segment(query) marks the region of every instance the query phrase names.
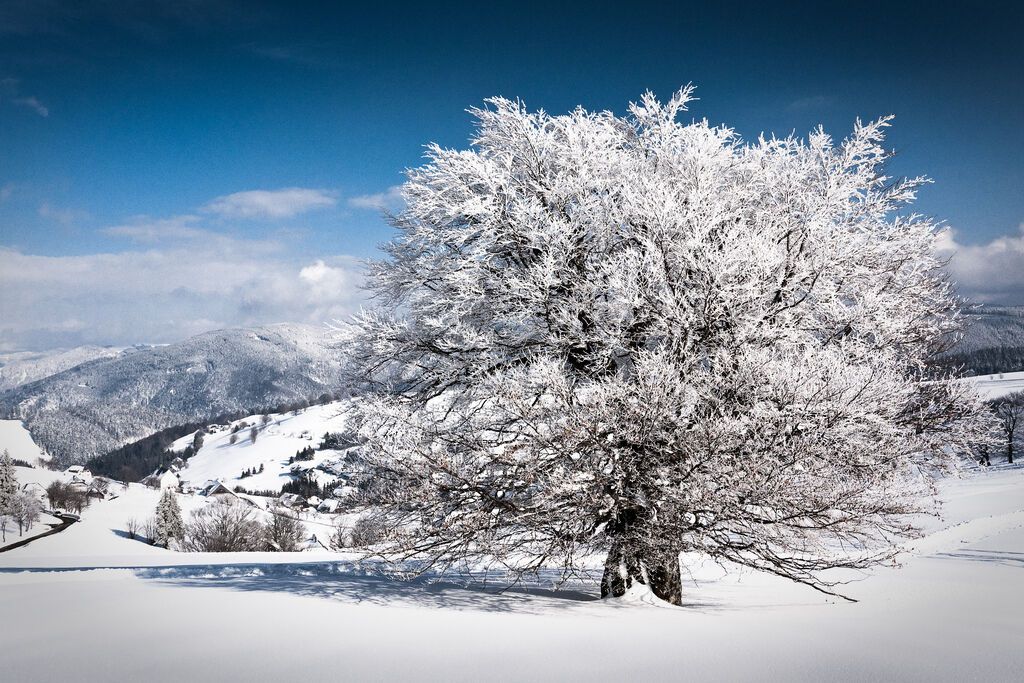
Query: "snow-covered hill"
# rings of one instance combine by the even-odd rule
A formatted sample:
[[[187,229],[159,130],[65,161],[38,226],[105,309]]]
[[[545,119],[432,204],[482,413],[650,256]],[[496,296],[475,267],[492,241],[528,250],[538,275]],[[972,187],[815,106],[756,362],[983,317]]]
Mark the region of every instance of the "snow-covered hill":
[[[994,347],[1024,347],[1024,306],[1008,307],[984,306],[964,315],[967,326],[964,338],[955,351],[959,353],[967,353]]]
[[[278,490],[296,476],[307,472],[318,484],[325,485],[344,477],[349,469],[345,449],[318,449],[326,433],[338,433],[344,428],[346,402],[340,401],[307,408],[297,413],[255,415],[223,425],[215,425],[208,429],[200,450],[188,460],[179,474],[182,481],[197,487],[209,480],[218,480],[232,488],[239,485],[251,491]],[[193,434],[174,441],[170,449],[180,452],[193,443]],[[297,453],[308,448],[314,449],[311,459],[289,462]],[[243,470],[259,472],[242,478]],[[252,428],[257,430],[256,441],[251,441]]]
[[[80,347],[43,352],[17,352],[0,354],[0,392],[41,379],[48,377],[68,369],[101,358],[112,358],[118,356],[124,350],[117,347],[82,346]]]
[[[34,442],[29,432],[20,420],[0,420],[0,451],[7,450],[12,458],[33,464],[40,462],[45,463],[50,461],[50,456]]]
[[[324,328],[289,323],[249,329],[232,329],[202,334],[168,346],[151,347],[92,361],[0,394],[0,413],[23,420],[37,442],[61,463],[78,463],[169,426],[207,420],[222,414],[269,407],[292,401],[308,399],[340,390],[341,353],[334,347],[330,333]]]
[[[983,306],[965,314],[966,331],[962,340],[936,361],[938,366],[965,370],[967,374],[1014,372],[1024,370],[1024,307],[997,307]]]

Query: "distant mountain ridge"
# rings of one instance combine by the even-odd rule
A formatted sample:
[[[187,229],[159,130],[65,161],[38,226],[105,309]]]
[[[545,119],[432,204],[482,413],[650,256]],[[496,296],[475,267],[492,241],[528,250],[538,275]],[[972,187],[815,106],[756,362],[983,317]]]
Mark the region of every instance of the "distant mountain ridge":
[[[968,353],[983,349],[999,347],[1024,347],[1024,306],[1004,307],[984,306],[963,315],[968,324],[965,336],[956,349],[956,353]]]
[[[0,392],[50,376],[70,368],[97,359],[115,357],[126,351],[122,347],[88,346],[42,352],[17,352],[0,354]]]
[[[1009,307],[982,306],[964,314],[966,330],[963,338],[958,345],[943,357],[939,365],[943,367],[962,367],[964,374],[973,375],[1024,371],[1024,306]]]
[[[170,426],[205,420],[221,414],[272,407],[291,401],[307,400],[341,390],[342,357],[327,328],[295,324],[280,324],[253,328],[228,329],[201,334],[171,345],[139,348],[110,357],[96,358],[0,393],[0,414],[23,420],[37,443],[63,464],[79,463]]]

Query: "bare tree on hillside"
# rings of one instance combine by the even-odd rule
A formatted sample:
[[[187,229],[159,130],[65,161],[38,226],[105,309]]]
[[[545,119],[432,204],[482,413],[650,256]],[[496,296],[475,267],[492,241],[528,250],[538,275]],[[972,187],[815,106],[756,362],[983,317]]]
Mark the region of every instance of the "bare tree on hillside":
[[[1013,463],[1015,454],[1015,444],[1018,428],[1024,420],[1024,392],[1015,392],[990,402],[993,410],[999,421],[1005,441],[1006,454],[1008,463]]]

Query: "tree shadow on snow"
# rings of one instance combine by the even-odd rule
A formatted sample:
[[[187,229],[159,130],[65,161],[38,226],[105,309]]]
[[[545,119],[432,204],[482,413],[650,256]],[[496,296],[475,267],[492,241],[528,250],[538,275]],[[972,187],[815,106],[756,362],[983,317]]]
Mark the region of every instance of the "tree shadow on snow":
[[[963,560],[998,564],[1018,568],[1024,568],[1024,552],[992,550],[981,550],[965,549],[961,551],[937,553],[935,557],[943,559]]]
[[[380,566],[364,562],[318,562],[301,564],[259,564],[203,565],[144,568],[133,569],[137,577],[170,586],[227,588],[233,590],[259,592],[265,591],[338,600],[346,603],[404,606],[413,606],[482,611],[531,613],[569,608],[573,605],[598,600],[597,585],[580,583],[561,591],[546,587],[553,585],[556,574],[545,577],[543,573],[528,585],[521,584],[509,587],[495,576],[445,577],[426,575],[404,580],[384,571]]]

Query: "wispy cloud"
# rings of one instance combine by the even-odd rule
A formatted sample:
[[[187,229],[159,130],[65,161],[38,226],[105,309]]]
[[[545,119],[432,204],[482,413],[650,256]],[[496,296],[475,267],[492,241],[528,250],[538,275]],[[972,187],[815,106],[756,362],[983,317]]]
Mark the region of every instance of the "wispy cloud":
[[[404,200],[401,194],[401,186],[393,186],[380,193],[352,197],[348,201],[349,206],[360,209],[365,209],[381,211],[395,211],[401,209],[404,205]]]
[[[28,97],[16,98],[12,100],[14,104],[31,109],[44,118],[49,116],[49,108],[42,103],[34,96],[30,96]]]
[[[88,212],[71,209],[55,207],[48,203],[42,203],[38,209],[38,215],[43,218],[54,221],[66,227],[70,227],[78,221],[88,217]]]
[[[13,77],[0,78],[0,99],[9,99],[13,105],[32,110],[44,118],[49,116],[50,111],[48,107],[44,104],[35,96],[27,96],[20,93],[20,80]]]
[[[14,183],[6,183],[0,187],[0,204],[10,199],[14,192]]]
[[[234,193],[216,198],[203,207],[204,211],[226,218],[244,219],[257,218],[288,218],[317,209],[332,207],[337,203],[336,193],[329,190],[292,187],[275,190],[253,190]]]
[[[183,240],[209,237],[213,233],[194,226],[201,220],[197,215],[187,214],[165,218],[153,218],[143,215],[133,217],[123,224],[103,228],[100,232],[108,236],[126,238],[139,243],[154,243],[172,240]]]
[[[987,243],[975,245],[964,244],[958,241],[956,232],[952,229],[945,231],[941,237],[941,252],[949,258],[948,269],[961,294],[976,302],[1009,305],[1024,305],[1024,223],[1020,223],[1017,234],[1001,236]]]

